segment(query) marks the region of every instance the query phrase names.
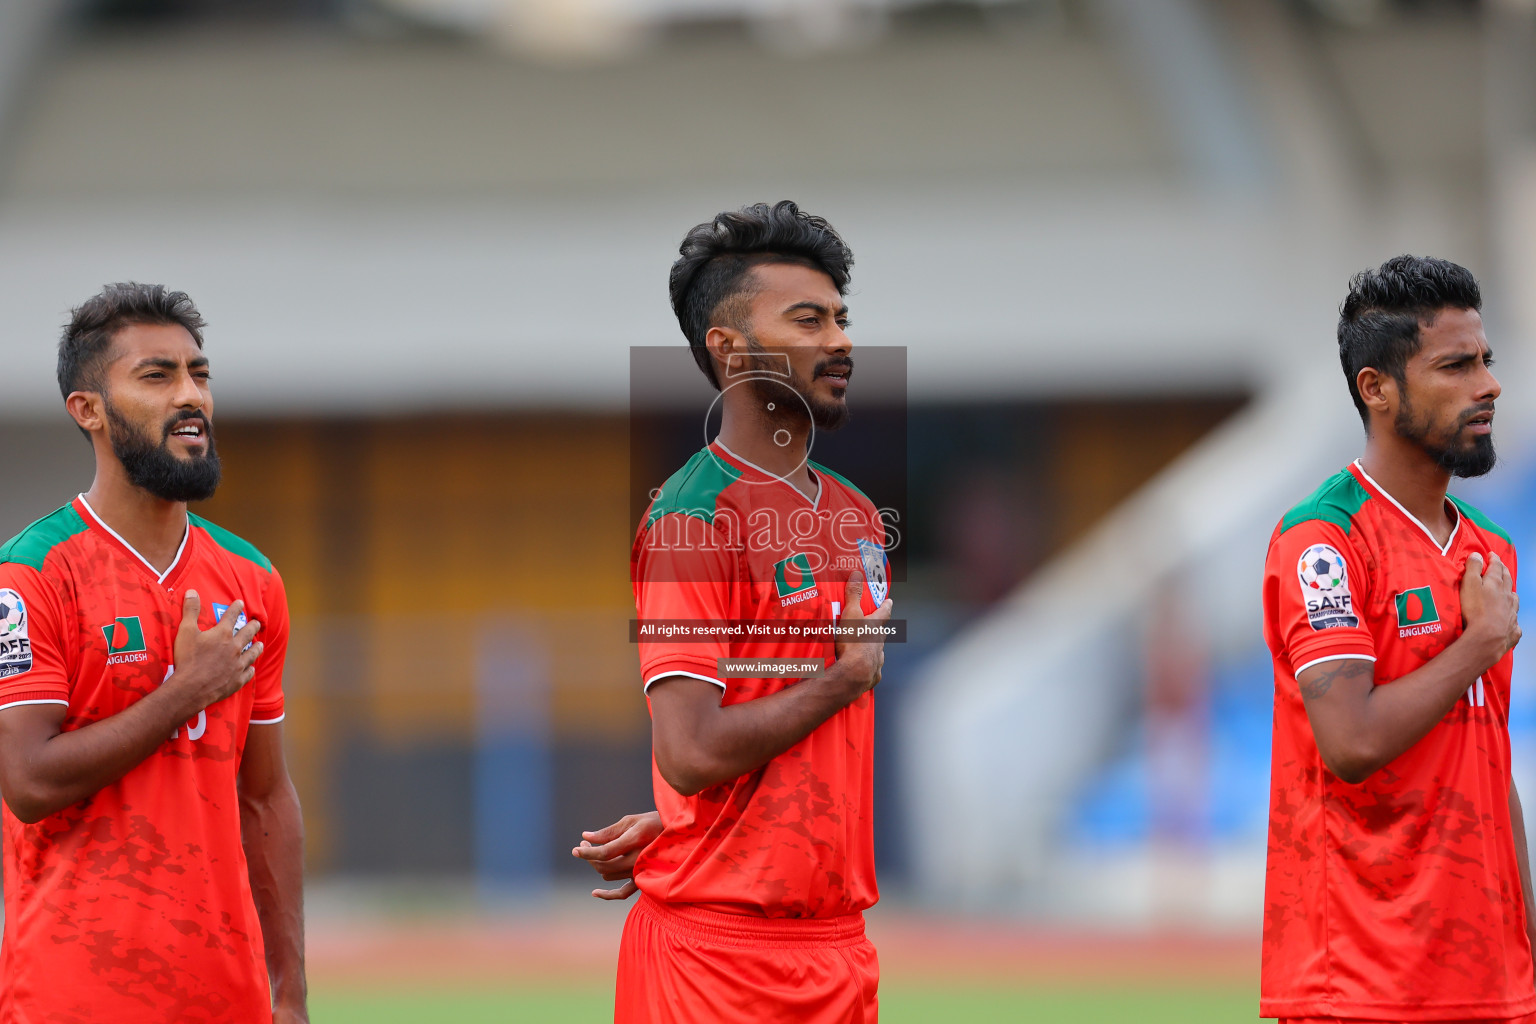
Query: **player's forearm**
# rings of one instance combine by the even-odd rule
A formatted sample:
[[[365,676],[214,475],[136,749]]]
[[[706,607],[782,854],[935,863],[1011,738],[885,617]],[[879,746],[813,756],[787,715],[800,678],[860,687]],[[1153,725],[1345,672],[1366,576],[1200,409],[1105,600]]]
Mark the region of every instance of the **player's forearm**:
[[[1486,643],[1479,638],[1464,634],[1428,663],[1388,684],[1373,686],[1365,692],[1349,721],[1334,722],[1332,730],[1318,730],[1319,746],[1330,769],[1344,781],[1358,784],[1401,755],[1426,735],[1449,712],[1490,665]]]
[[[1528,936],[1536,935],[1536,893],[1533,893],[1529,860],[1527,835],[1523,818],[1523,808],[1515,785],[1511,779],[1509,797],[1509,806],[1512,830],[1526,919],[1526,930]]]
[[[290,781],[285,777],[268,793],[258,796],[241,795],[241,828],[253,898],[261,926],[275,1005],[301,1011],[306,1007],[307,986],[304,962],[302,817],[297,795]]]
[[[90,797],[121,778],[155,752],[189,716],[175,693],[158,688],[118,714],[77,729],[62,732],[8,753],[3,782],[5,800],[21,821],[31,823]]]
[[[865,691],[869,685],[841,662],[833,664],[823,675],[808,678],[769,696],[736,704],[712,707],[679,730],[655,730],[658,768],[668,783],[685,797],[756,770],[795,745]]]

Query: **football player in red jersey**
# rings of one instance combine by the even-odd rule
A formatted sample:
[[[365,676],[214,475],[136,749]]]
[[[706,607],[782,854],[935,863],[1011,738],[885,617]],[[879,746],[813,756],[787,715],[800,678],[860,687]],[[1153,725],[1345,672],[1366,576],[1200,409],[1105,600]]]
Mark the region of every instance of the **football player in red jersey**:
[[[873,694],[883,662],[883,643],[780,637],[640,644],[640,662],[653,725],[653,786],[659,813],[631,816],[585,838],[575,852],[612,880],[634,876],[607,897],[641,894],[626,923],[619,960],[615,1020],[624,1024],[724,1021],[843,1023],[876,1019],[878,962],[864,931],[863,912],[877,900],[872,840]],[[785,202],[724,213],[688,232],[671,275],[672,303],[701,370],[722,394],[720,434],[659,488],[636,534],[632,567],[639,620],[882,623],[889,617],[883,523],[871,501],[847,480],[808,458],[814,430],[838,429],[845,421],[853,365],[844,300],[852,254],[827,222]],[[720,669],[727,659],[807,659],[826,668],[812,675],[744,677]]]
[[[0,955],[0,1024],[48,1020],[132,1023],[307,1021],[302,922],[302,828],[299,804],[283,760],[281,675],[289,628],[282,579],[256,547],[187,511],[187,502],[211,497],[221,476],[214,443],[209,365],[202,351],[202,319],[186,294],[155,286],[119,283],[75,309],[59,347],[59,381],[67,410],[93,447],[97,472],[89,490],[0,547],[0,604],[7,610],[0,640],[0,791],[3,795],[5,933]]]
[[[1260,1015],[1288,1021],[1536,1021],[1532,952],[1533,903],[1522,810],[1511,776],[1508,725],[1512,651],[1518,640],[1515,552],[1508,535],[1469,504],[1446,494],[1451,478],[1482,475],[1493,467],[1492,419],[1500,391],[1480,316],[1480,290],[1468,270],[1443,260],[1403,256],[1355,276],[1341,310],[1337,341],[1349,389],[1366,428],[1365,452],[1284,516],[1272,535],[1264,579],[1265,636],[1272,653],[1276,691]]]

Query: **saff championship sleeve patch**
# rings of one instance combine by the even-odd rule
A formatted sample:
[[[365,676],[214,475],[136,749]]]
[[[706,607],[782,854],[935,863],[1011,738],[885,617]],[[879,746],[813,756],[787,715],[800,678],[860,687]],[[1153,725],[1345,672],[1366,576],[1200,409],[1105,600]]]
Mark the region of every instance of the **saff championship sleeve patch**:
[[[1315,544],[1305,550],[1299,559],[1297,571],[1309,624],[1315,630],[1343,627],[1358,627],[1359,619],[1353,610],[1346,562],[1338,550],[1328,544]]]
[[[32,667],[33,659],[28,632],[27,613],[24,601],[15,590],[0,588],[0,680],[29,671]]]

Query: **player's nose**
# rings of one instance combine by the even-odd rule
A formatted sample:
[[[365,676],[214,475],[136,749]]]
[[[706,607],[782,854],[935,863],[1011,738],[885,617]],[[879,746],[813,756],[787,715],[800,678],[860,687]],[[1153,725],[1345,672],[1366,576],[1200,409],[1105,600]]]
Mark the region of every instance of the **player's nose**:
[[[1480,401],[1494,401],[1502,394],[1501,384],[1489,368],[1485,366],[1483,371],[1485,379],[1481,392],[1478,397]]]
[[[182,373],[179,379],[174,398],[175,403],[178,408],[189,408],[194,409],[201,408],[205,400],[204,393],[190,373]]]
[[[828,332],[824,350],[831,354],[846,354],[852,351],[853,345],[852,341],[842,326],[834,323],[831,331]]]

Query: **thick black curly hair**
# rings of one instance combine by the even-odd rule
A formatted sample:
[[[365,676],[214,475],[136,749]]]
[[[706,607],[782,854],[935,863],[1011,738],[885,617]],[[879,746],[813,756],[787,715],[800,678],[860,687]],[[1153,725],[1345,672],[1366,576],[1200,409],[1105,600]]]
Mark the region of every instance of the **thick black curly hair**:
[[[759,203],[723,213],[687,231],[670,271],[669,288],[672,306],[700,368],[718,390],[719,386],[704,340],[711,326],[745,327],[746,306],[742,299],[751,294],[751,268],[764,263],[788,263],[802,265],[827,273],[841,294],[846,294],[853,262],[852,250],[824,218],[801,211],[794,201],[784,200],[774,204]]]
[[[1349,292],[1341,306],[1337,334],[1340,359],[1353,402],[1363,421],[1368,423],[1367,410],[1358,390],[1357,380],[1360,370],[1369,366],[1392,377],[1402,386],[1406,386],[1406,365],[1421,345],[1420,328],[1444,309],[1477,310],[1481,308],[1480,288],[1468,269],[1443,259],[1405,255],[1389,259],[1378,268],[1361,271],[1350,280]]]

